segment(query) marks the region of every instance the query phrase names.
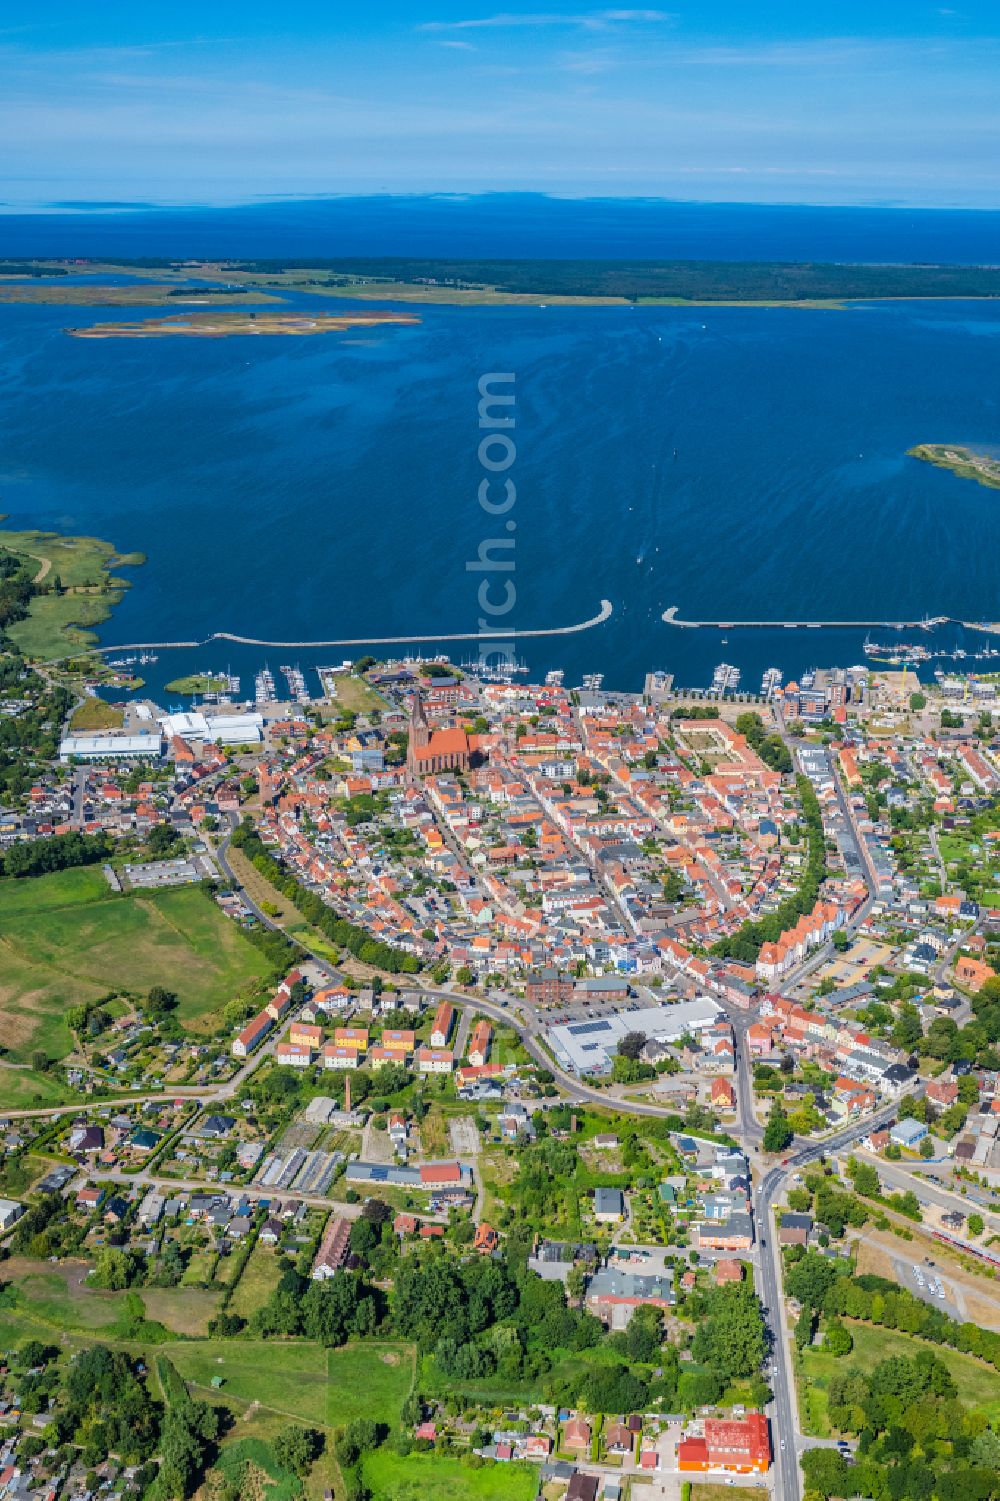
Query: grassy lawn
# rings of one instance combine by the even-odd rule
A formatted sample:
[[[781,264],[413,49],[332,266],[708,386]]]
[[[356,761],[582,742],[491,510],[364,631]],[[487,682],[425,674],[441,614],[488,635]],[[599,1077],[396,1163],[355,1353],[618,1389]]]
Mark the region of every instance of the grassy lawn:
[[[707,1483],[703,1484],[693,1483],[691,1491],[692,1501],[732,1501],[733,1491],[729,1488],[721,1484]],[[762,1501],[769,1493],[764,1487],[750,1487],[740,1486],[737,1494],[741,1501]]]
[[[530,1501],[535,1496],[538,1482],[538,1467],[522,1463],[491,1464],[475,1470],[456,1457],[414,1453],[404,1457],[384,1448],[366,1455],[363,1462],[364,1479],[376,1501],[447,1501]]]
[[[327,1424],[334,1427],[342,1426],[358,1417],[368,1417],[394,1426],[398,1425],[401,1406],[410,1391],[414,1379],[415,1355],[413,1347],[404,1343],[382,1341],[351,1344],[327,1352]]]
[[[279,1281],[281,1273],[278,1256],[273,1249],[258,1243],[251,1254],[230,1303],[230,1311],[248,1320],[253,1312],[267,1300]]]
[[[194,1251],[183,1274],[181,1285],[185,1286],[196,1287],[202,1283],[209,1281],[212,1275],[217,1257],[216,1250],[202,1248]]]
[[[178,1371],[192,1386],[211,1389],[212,1377],[223,1378],[223,1398],[264,1405],[313,1427],[326,1424],[326,1353],[320,1345],[300,1341],[290,1343],[231,1340],[213,1340],[195,1343],[170,1345],[169,1356]]]
[[[921,1350],[931,1350],[946,1365],[956,1384],[959,1399],[971,1409],[983,1412],[994,1423],[1000,1416],[1000,1374],[972,1357],[897,1331],[871,1327],[846,1320],[854,1339],[854,1348],[848,1357],[835,1357],[824,1353],[821,1348],[807,1350],[802,1357],[800,1391],[804,1388],[805,1410],[802,1415],[804,1430],[817,1437],[829,1437],[830,1431],[827,1415],[827,1386],[835,1366],[854,1363],[867,1370],[880,1361],[895,1356],[911,1359]]]
[[[139,993],[160,983],[179,994],[179,1020],[193,1031],[214,1031],[222,1007],[250,984],[268,977],[266,961],[200,889],[193,887],[124,896],[112,895],[100,870],[92,867],[64,871],[32,879],[0,881],[0,1033],[12,1061],[29,1061],[32,1050],[41,1048],[52,1058],[63,1058],[74,1045],[64,1019],[67,1007],[104,995],[114,985]]]
[[[32,1323],[50,1326],[50,1330],[109,1331],[115,1326],[124,1295],[103,1292],[85,1287],[82,1280],[89,1269],[84,1263],[74,1263],[54,1268],[45,1263],[15,1260],[4,1267],[5,1280],[12,1281],[17,1291],[17,1318],[24,1314]]]
[[[30,1069],[5,1067],[0,1060],[0,1096],[6,1109],[31,1109],[59,1105],[79,1097],[57,1079]]]
[[[171,1344],[169,1354],[178,1371],[190,1384],[210,1389],[213,1376],[223,1377],[223,1397],[262,1405],[316,1427],[339,1427],[361,1415],[392,1424],[398,1423],[400,1409],[413,1381],[413,1357],[409,1346],[384,1342],[368,1342],[328,1351],[313,1342],[254,1341],[237,1339]]]
[[[386,709],[386,700],[364,680],[347,673],[336,674],[336,697],[334,702],[338,708],[348,711],[365,714],[374,709],[381,710]]]
[[[266,1501],[293,1501],[302,1495],[302,1483],[293,1473],[285,1469],[278,1463],[271,1445],[261,1438],[243,1437],[223,1447],[216,1466],[230,1483],[237,1484],[243,1472],[243,1466],[248,1463],[256,1470],[262,1471],[270,1483],[265,1486]]]
[[[71,730],[76,733],[97,732],[121,728],[124,722],[124,710],[114,706],[98,696],[90,695],[75,710],[70,723]]]
[[[4,1280],[12,1282],[17,1290],[17,1305],[13,1313],[15,1322],[23,1319],[35,1326],[46,1326],[50,1332],[111,1333],[121,1315],[126,1295],[92,1288],[84,1281],[90,1265],[80,1262],[66,1262],[54,1265],[25,1258],[14,1258],[4,1265]],[[148,1318],[160,1322],[177,1335],[202,1336],[218,1305],[219,1295],[205,1291],[178,1288],[174,1289],[142,1289],[141,1294]]]

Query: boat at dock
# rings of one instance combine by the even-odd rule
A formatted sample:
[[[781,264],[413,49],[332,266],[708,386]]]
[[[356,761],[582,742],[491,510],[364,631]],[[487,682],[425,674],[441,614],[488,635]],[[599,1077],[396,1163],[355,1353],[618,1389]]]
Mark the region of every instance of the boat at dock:
[[[255,677],[255,700],[258,705],[275,701],[276,694],[274,677],[266,665]]]

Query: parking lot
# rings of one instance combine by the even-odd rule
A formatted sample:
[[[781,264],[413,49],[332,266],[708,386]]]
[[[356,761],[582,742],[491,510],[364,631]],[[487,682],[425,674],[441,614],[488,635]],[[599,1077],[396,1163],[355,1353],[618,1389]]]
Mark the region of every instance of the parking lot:
[[[893,1257],[893,1269],[901,1285],[929,1305],[939,1308],[951,1317],[964,1319],[964,1300],[960,1291],[948,1276],[936,1265],[928,1265],[926,1261],[915,1262],[901,1258]]]

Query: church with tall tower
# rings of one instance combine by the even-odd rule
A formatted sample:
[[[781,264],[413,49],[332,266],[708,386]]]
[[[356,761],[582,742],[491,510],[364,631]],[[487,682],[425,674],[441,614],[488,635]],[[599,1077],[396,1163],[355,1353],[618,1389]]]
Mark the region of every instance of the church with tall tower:
[[[478,750],[478,737],[470,737],[464,728],[457,726],[431,731],[420,692],[418,688],[414,693],[411,705],[408,737],[407,768],[411,776],[433,775],[445,771],[467,771],[472,765]]]

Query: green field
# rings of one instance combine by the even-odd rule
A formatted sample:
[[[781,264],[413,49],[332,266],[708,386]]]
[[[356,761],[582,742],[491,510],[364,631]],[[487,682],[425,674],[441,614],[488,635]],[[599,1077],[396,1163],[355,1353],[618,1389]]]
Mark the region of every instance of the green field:
[[[165,692],[187,695],[201,694],[220,691],[226,687],[227,680],[222,676],[205,673],[196,673],[176,678],[166,684]]]
[[[210,1388],[213,1376],[223,1377],[223,1395],[250,1403],[255,1402],[300,1421],[320,1427],[339,1427],[360,1416],[395,1425],[413,1379],[413,1356],[410,1347],[399,1343],[367,1342],[328,1351],[313,1342],[254,1341],[235,1339],[171,1344],[170,1358],[182,1376],[193,1385]]]
[[[121,729],[124,723],[124,710],[109,703],[101,697],[89,694],[73,713],[69,728],[75,733],[98,732]]]
[[[530,1501],[536,1494],[538,1483],[538,1467],[527,1463],[505,1463],[474,1469],[452,1456],[413,1453],[404,1457],[384,1448],[365,1455],[363,1462],[364,1479],[376,1501]]]
[[[281,1271],[278,1254],[272,1248],[258,1243],[252,1252],[229,1304],[230,1311],[248,1320],[256,1309],[265,1303],[280,1281]]]
[[[266,1488],[267,1501],[294,1501],[303,1494],[302,1483],[296,1476],[279,1465],[271,1445],[259,1438],[241,1438],[224,1446],[215,1467],[233,1484],[238,1483],[244,1464],[248,1462],[266,1474],[270,1483]]]
[[[178,993],[180,1021],[193,1031],[215,1031],[222,1007],[253,982],[263,981],[269,973],[266,961],[200,888],[192,887],[123,896],[113,895],[98,867],[86,867],[23,880],[0,881],[0,1034],[12,1062],[30,1061],[32,1051],[39,1048],[57,1060],[70,1052],[74,1042],[64,1019],[68,1007],[101,997],[114,986],[141,993],[158,983]]]
[[[95,1289],[85,1283],[89,1265],[82,1262],[63,1262],[56,1265],[15,1257],[3,1268],[3,1280],[11,1282],[16,1290],[16,1306],[4,1312],[18,1330],[18,1339],[44,1331],[50,1339],[55,1331],[88,1335],[98,1333],[109,1339],[124,1311],[126,1294]],[[208,1321],[218,1308],[219,1294],[178,1288],[174,1289],[144,1289],[141,1294],[148,1318],[162,1323],[176,1335],[204,1335]]]
[[[6,1066],[0,1061],[0,1099],[6,1109],[38,1109],[62,1104],[79,1098],[73,1091],[58,1079],[29,1068]]]
[[[826,1393],[828,1381],[836,1365],[857,1364],[866,1371],[881,1360],[897,1356],[911,1359],[921,1350],[931,1350],[946,1365],[956,1384],[959,1399],[970,1408],[983,1412],[994,1425],[1000,1417],[1000,1373],[969,1356],[897,1331],[874,1327],[845,1320],[854,1338],[854,1349],[848,1357],[837,1357],[824,1353],[821,1348],[809,1348],[800,1359],[800,1394],[805,1387],[805,1409],[802,1413],[803,1431],[817,1437],[830,1436]]]
[[[336,686],[335,706],[341,710],[363,714],[376,710],[382,711],[386,708],[386,700],[364,679],[346,672],[337,674],[334,679]]]

